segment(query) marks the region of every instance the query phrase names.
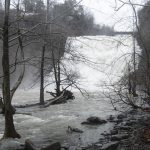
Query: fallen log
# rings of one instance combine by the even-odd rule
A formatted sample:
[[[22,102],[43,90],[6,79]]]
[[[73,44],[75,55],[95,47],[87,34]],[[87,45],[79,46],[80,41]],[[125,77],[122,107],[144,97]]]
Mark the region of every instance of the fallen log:
[[[50,100],[48,100],[50,101],[43,106],[45,109],[45,107],[49,107],[50,105],[59,104],[65,102],[66,102],[66,100],[64,96],[64,93],[63,93],[58,97],[54,98]]]
[[[51,96],[56,97],[56,93],[51,92],[47,91],[46,92],[47,94],[48,92]]]
[[[38,103],[29,104],[21,105],[14,105],[15,108],[27,108],[31,107],[38,106],[40,105],[39,101]]]
[[[69,133],[73,132],[82,133],[84,132],[80,129],[71,127],[72,126],[68,126],[68,128],[67,132]]]
[[[19,114],[32,116],[32,113],[20,112],[15,112],[15,114]]]

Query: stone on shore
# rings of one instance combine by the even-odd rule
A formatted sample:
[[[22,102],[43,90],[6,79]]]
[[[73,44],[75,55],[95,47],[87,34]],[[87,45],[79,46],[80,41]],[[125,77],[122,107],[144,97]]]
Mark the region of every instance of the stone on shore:
[[[117,148],[119,144],[119,142],[110,142],[108,143],[103,145],[101,149],[102,150],[113,150],[117,149]]]
[[[114,122],[115,118],[113,115],[110,115],[108,119],[107,120],[107,121],[112,122]]]
[[[59,142],[47,141],[46,141],[38,140],[40,141],[28,139],[25,141],[25,149],[28,150],[60,150],[61,148],[61,146]]]
[[[117,119],[122,119],[127,118],[127,115],[125,114],[119,114],[117,117]]]
[[[93,117],[89,117],[86,121],[81,123],[81,124],[94,125],[99,125],[107,123],[107,121],[99,118],[100,117],[91,116]]]
[[[121,140],[129,138],[129,135],[127,134],[118,134],[116,135],[112,135],[111,137],[111,141],[121,141]]]

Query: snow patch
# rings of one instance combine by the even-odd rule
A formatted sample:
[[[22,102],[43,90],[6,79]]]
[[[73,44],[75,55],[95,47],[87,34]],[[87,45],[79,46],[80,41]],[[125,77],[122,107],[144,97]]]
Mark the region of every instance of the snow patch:
[[[0,139],[2,139],[3,135],[4,134],[0,133]]]
[[[0,150],[13,150],[20,149],[24,146],[16,139],[5,139],[1,141],[0,142]]]

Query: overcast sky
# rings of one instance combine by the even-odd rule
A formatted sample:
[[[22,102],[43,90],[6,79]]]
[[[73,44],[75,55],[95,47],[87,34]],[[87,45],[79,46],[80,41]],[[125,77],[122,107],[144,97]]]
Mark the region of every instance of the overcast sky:
[[[83,0],[82,3],[87,8],[92,12],[95,18],[96,23],[104,24],[112,26],[114,26],[116,30],[132,30],[133,20],[132,15],[133,17],[133,13],[132,8],[130,5],[124,5],[119,11],[115,11],[115,7],[119,8],[122,4],[117,0],[116,0],[117,4],[116,2],[115,4],[115,0]],[[130,0],[132,1],[135,3],[142,4],[143,4],[148,0]],[[141,9],[143,7],[137,7],[137,9]],[[122,0],[128,2],[129,0]]]

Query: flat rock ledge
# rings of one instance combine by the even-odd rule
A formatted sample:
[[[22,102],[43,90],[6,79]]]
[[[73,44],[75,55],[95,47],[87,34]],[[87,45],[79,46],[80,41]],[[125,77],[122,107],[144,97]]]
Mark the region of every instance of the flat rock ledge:
[[[24,143],[21,143],[18,139],[14,139],[10,138],[8,139],[6,139],[0,140],[0,150],[24,150]]]
[[[25,141],[25,150],[61,150],[61,144],[59,142],[49,141],[50,140],[46,141],[41,141],[28,139]]]

